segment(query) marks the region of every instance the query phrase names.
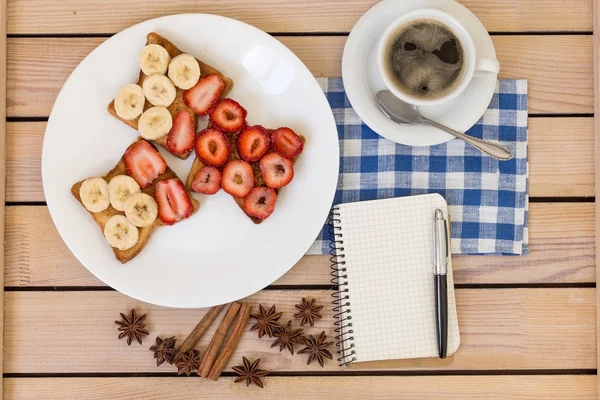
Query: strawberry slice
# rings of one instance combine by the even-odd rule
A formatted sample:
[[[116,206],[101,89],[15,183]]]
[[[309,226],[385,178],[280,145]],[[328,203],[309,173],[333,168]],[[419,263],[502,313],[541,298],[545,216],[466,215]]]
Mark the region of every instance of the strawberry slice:
[[[167,136],[167,150],[172,153],[179,155],[187,153],[193,149],[194,147],[196,128],[196,123],[194,114],[188,109],[183,109],[176,114],[173,123],[172,127]]]
[[[224,98],[218,103],[209,116],[211,123],[222,130],[229,133],[237,132],[244,126],[247,112],[238,102],[228,98]]]
[[[294,175],[293,162],[274,152],[272,152],[264,156],[260,161],[260,169],[266,184],[272,188],[280,188],[288,184],[292,179]]]
[[[184,218],[188,218],[192,214],[193,206],[190,198],[182,182],[176,177],[171,179],[159,181],[156,185],[155,196],[158,207],[158,216],[166,225],[171,225],[179,221]]]
[[[197,174],[192,183],[192,190],[195,192],[211,195],[217,193],[221,186],[221,172],[217,168],[209,166],[203,166]]]
[[[194,87],[185,91],[183,97],[184,102],[190,107],[199,115],[206,115],[210,112],[217,102],[225,86],[225,84],[221,78],[216,74],[212,74],[200,79]]]
[[[151,144],[144,140],[140,140],[129,147],[125,153],[124,158],[125,165],[128,173],[139,185],[142,189],[150,186],[155,179],[161,174],[165,172],[167,165],[165,160]]]
[[[238,152],[241,158],[249,162],[255,162],[260,160],[267,152],[270,146],[270,138],[265,128],[259,125],[244,128],[238,137],[237,144]]]
[[[263,220],[270,216],[273,211],[277,197],[277,195],[274,189],[265,187],[257,187],[252,189],[248,195],[244,198],[243,209],[249,215]]]
[[[222,174],[222,179],[221,184],[224,191],[235,197],[244,197],[251,191],[254,186],[254,176],[252,167],[248,162],[241,160],[232,160],[227,163],[224,168]]]
[[[298,156],[303,151],[303,144],[302,140],[292,129],[285,127],[281,127],[272,132],[272,141],[275,151],[287,159],[292,159]]]
[[[229,141],[223,132],[215,128],[208,128],[198,133],[196,140],[195,149],[196,154],[199,159],[206,164],[211,166],[218,167],[224,165],[227,161],[231,152],[231,146]]]

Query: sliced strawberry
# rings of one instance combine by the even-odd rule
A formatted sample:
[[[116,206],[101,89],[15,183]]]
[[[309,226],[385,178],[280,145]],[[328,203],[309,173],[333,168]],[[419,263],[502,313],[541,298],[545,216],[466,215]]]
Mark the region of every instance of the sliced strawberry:
[[[226,83],[216,74],[212,74],[200,79],[194,87],[185,91],[183,97],[184,102],[190,107],[199,115],[207,115],[212,109],[218,101]]]
[[[161,174],[165,172],[167,165],[165,160],[153,146],[148,142],[144,140],[140,140],[129,147],[125,153],[124,160],[128,174],[138,183],[141,188],[145,188],[151,185],[154,180]]]
[[[289,159],[284,158],[280,155],[274,152],[272,152],[264,156],[260,161],[260,169],[266,184],[272,188],[280,188],[288,184],[292,179],[294,175],[293,164]]]
[[[247,112],[238,102],[228,98],[224,98],[218,103],[209,116],[211,123],[222,130],[230,133],[239,131],[244,126]]]
[[[183,109],[176,114],[174,118],[172,127],[167,136],[167,150],[172,153],[180,155],[187,153],[193,149],[195,140],[196,127],[195,115],[188,109]]]
[[[195,150],[197,157],[206,164],[211,166],[218,167],[224,165],[227,161],[231,152],[231,146],[229,141],[223,132],[215,128],[208,128],[198,133],[198,135],[196,139]]]
[[[303,143],[301,138],[291,129],[286,127],[282,127],[272,132],[272,141],[275,151],[285,158],[292,159],[298,156],[303,151]]]
[[[265,219],[270,216],[273,211],[277,197],[277,195],[274,189],[265,187],[257,187],[252,189],[250,193],[244,198],[243,209],[249,215],[261,219]]]
[[[221,172],[217,168],[209,166],[203,166],[197,174],[192,183],[192,190],[196,192],[211,195],[217,193],[221,186]]]
[[[254,186],[254,176],[252,167],[248,162],[241,160],[232,160],[227,163],[224,168],[222,174],[222,179],[221,184],[224,191],[235,197],[244,197],[251,191]]]
[[[165,224],[170,225],[190,216],[193,210],[193,206],[190,197],[183,184],[178,178],[159,181],[156,185],[155,196],[158,207],[158,216]]]
[[[238,153],[242,159],[251,162],[259,161],[267,152],[270,146],[270,138],[265,128],[259,125],[244,128],[238,137],[237,144]]]

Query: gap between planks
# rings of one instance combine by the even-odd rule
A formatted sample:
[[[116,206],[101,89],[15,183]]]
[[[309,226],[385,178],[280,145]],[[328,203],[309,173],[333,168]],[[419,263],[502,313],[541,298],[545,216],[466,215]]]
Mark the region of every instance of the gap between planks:
[[[15,33],[7,35],[8,39],[19,38],[103,38],[107,39],[117,34],[112,32],[110,33],[25,33],[21,34]],[[489,36],[529,36],[533,35],[537,36],[576,35],[593,35],[593,31],[563,31],[551,30],[549,31],[516,31],[512,32],[494,31],[488,31]],[[348,36],[351,31],[333,31],[329,32],[325,31],[317,32],[318,31],[304,32],[300,31],[296,32],[265,32],[271,36],[288,37],[335,36]]]
[[[579,282],[568,283],[523,283],[473,284],[454,284],[455,289],[544,289],[567,288],[596,288],[595,282]],[[72,292],[117,291],[109,286],[5,286],[5,292]],[[267,286],[262,289],[264,291],[279,291],[283,290],[290,291],[321,290],[337,290],[338,286],[330,284],[300,284],[296,285],[276,284]],[[318,256],[306,256],[309,257],[320,257]]]
[[[357,370],[343,368],[338,371],[269,371],[269,377],[318,377],[322,378],[337,377],[372,377],[387,376],[396,377],[465,376],[583,376],[596,375],[596,369],[549,369],[485,370],[438,370],[434,369],[418,370]],[[5,373],[3,378],[10,378],[27,379],[31,378],[50,379],[66,379],[73,378],[77,379],[94,378],[168,378],[186,379],[193,378],[195,376],[178,375],[176,369],[169,372],[143,372],[125,373],[121,372],[103,373]],[[233,371],[222,372],[222,377],[233,377],[238,375]]]

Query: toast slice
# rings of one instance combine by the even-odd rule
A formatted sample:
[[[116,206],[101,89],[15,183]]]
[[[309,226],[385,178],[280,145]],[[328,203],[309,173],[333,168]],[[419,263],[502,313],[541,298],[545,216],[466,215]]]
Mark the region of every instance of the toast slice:
[[[220,97],[225,97],[231,90],[233,86],[233,82],[231,78],[225,76],[222,72],[211,66],[196,58],[200,66],[201,78],[213,74],[217,74],[226,85]],[[157,44],[165,48],[172,58],[183,53],[183,52],[168,40],[153,31],[147,35],[147,45],[152,44]],[[187,106],[183,100],[183,96],[184,90],[176,87],[176,95],[175,99],[168,109],[174,119],[177,113],[183,109],[190,110],[194,116],[194,121],[197,116],[191,108]],[[109,113],[116,118],[130,126],[137,131],[139,117],[134,120],[125,120],[119,117],[114,107],[114,99],[107,107]],[[166,149],[167,135],[151,142],[161,146]],[[141,87],[146,76],[141,70],[137,84]],[[191,151],[181,155],[173,154],[175,156],[182,159],[187,159]],[[153,106],[146,100],[144,107],[144,111]]]
[[[131,260],[139,254],[146,245],[154,229],[161,227],[166,225],[157,217],[153,224],[147,227],[138,228],[139,234],[139,238],[137,244],[130,249],[124,251],[114,248],[112,248],[116,258],[123,264]],[[124,211],[119,211],[110,206],[101,212],[95,213],[88,211],[94,220],[99,226],[102,232],[104,232],[104,228],[107,221],[114,215],[125,215]],[[141,190],[154,198],[156,184],[160,181],[173,178],[178,178],[176,174],[167,166],[165,172],[157,177],[157,179],[148,187]],[[108,183],[114,177],[118,175],[128,175],[123,156],[114,168],[103,177]],[[85,208],[81,200],[79,192],[81,186],[84,181],[79,181],[72,186],[71,193],[81,205]],[[193,208],[192,215],[198,211],[199,207],[199,203],[191,194],[188,190],[188,195],[191,200]],[[144,139],[139,138],[134,143]]]
[[[189,191],[191,191],[192,184],[197,174],[205,164],[197,157],[195,157],[193,162],[186,182],[186,186]],[[260,161],[250,163],[253,169],[254,175],[254,187],[266,186],[266,184],[260,169]],[[232,134],[227,134],[231,147],[231,153],[228,161],[241,159],[237,149],[237,139],[240,132]],[[262,223],[265,220],[246,214],[243,205],[244,199],[231,196],[243,212],[256,224]],[[305,142],[305,136],[299,135],[303,143]],[[270,136],[273,131],[270,129],[266,129]],[[274,189],[278,196],[281,189]],[[296,159],[292,160],[295,165]],[[222,171],[223,167],[217,168]]]

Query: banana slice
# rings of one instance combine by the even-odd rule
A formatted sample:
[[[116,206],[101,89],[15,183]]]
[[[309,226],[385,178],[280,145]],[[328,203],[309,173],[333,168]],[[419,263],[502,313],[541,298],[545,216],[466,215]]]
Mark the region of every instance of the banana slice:
[[[123,251],[130,249],[136,245],[139,239],[139,233],[138,228],[133,225],[124,215],[115,215],[108,220],[105,225],[104,232],[105,237],[110,245],[113,247]]]
[[[152,196],[144,193],[136,193],[129,196],[126,201],[124,210],[127,218],[131,223],[138,227],[144,227],[152,225],[158,214],[158,207],[156,202]]]
[[[173,122],[170,112],[164,107],[151,107],[143,113],[138,121],[138,131],[143,138],[149,140],[155,140],[167,134],[171,130]]]
[[[175,85],[181,89],[186,90],[192,88],[198,82],[201,73],[199,64],[195,58],[188,54],[180,54],[172,59],[168,68],[168,76]]]
[[[150,75],[155,73],[164,74],[166,73],[171,58],[165,48],[156,44],[148,44],[140,52],[139,60],[140,68],[145,75]]]
[[[143,90],[138,84],[127,84],[119,89],[115,97],[114,104],[115,110],[119,117],[125,120],[134,120],[142,114],[145,102],[145,99]]]
[[[80,198],[84,206],[91,212],[99,212],[105,210],[110,204],[108,192],[108,184],[103,178],[99,177],[95,178],[91,178],[84,181],[81,186],[79,192]]]
[[[118,175],[111,179],[108,185],[108,192],[111,205],[117,210],[124,211],[125,207],[125,202],[130,195],[140,192],[140,187],[134,179],[127,175]]]
[[[167,76],[159,74],[154,74],[145,78],[142,86],[145,97],[152,105],[156,106],[167,107],[172,104],[176,96],[176,89],[172,81]]]

